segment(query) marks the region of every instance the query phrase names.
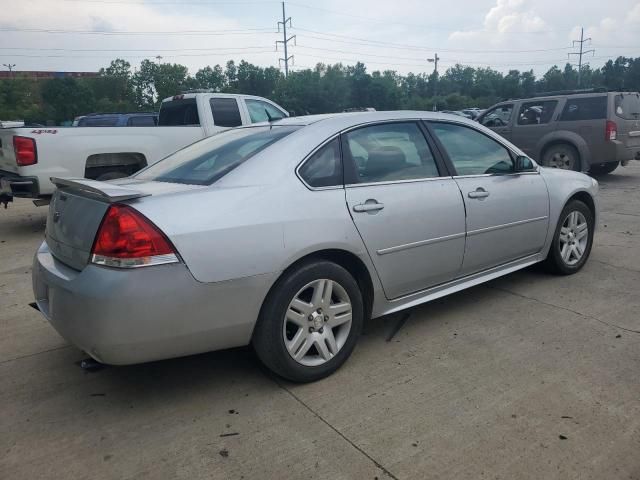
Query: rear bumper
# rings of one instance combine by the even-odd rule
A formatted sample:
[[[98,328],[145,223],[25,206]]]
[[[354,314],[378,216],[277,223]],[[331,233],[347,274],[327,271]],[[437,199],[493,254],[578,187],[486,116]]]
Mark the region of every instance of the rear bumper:
[[[37,177],[26,177],[10,172],[0,171],[0,196],[18,197],[27,198],[38,198],[40,194],[39,182]]]
[[[610,143],[612,143],[611,153],[612,158],[606,161],[627,162],[631,160],[640,160],[640,146],[627,147],[624,143],[618,141],[614,141]]]
[[[102,363],[118,365],[140,363],[244,345],[248,345],[263,300],[276,276],[271,274],[214,283],[200,283],[195,280],[184,264],[173,264],[124,270],[88,265],[79,273],[53,258],[45,241],[35,255],[33,269],[33,288],[38,308],[61,336]]]

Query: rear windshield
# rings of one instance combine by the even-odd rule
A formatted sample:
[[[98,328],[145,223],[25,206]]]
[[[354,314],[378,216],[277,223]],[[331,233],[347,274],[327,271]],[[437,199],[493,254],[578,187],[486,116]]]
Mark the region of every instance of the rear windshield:
[[[636,120],[640,118],[640,93],[630,93],[628,94],[619,94],[615,96],[615,112],[617,116],[627,120]]]
[[[135,176],[140,179],[174,183],[179,183],[201,185],[210,185],[256,154],[300,128],[299,126],[267,126],[261,127],[240,128],[226,131],[193,144],[169,156],[163,160],[143,170]]]
[[[585,120],[606,119],[607,102],[607,96],[597,96],[595,97],[571,98],[570,96],[567,100],[559,121],[577,121]]]
[[[196,126],[200,125],[200,122],[196,100],[195,98],[189,98],[185,99],[180,99],[163,102],[160,109],[159,116],[158,125],[163,126]]]

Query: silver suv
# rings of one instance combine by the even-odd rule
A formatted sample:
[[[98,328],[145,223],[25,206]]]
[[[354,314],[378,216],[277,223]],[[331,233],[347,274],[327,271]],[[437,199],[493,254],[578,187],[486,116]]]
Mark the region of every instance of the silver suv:
[[[567,93],[501,102],[490,108],[478,118],[479,122],[509,140],[542,165],[558,168],[602,174],[611,173],[621,163],[625,164],[632,159],[640,160],[640,93],[576,91]]]

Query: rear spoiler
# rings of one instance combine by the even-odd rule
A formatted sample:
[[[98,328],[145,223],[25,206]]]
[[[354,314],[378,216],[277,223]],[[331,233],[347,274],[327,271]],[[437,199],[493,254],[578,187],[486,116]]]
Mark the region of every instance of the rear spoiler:
[[[54,184],[61,190],[81,193],[85,196],[109,203],[113,203],[143,197],[151,194],[144,192],[126,186],[122,186],[110,183],[82,178],[65,178],[51,177],[50,180]]]

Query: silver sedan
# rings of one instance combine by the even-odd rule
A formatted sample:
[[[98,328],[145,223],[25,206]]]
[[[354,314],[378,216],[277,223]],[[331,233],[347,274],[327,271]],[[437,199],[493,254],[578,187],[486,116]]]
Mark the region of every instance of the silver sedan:
[[[53,178],[58,188],[51,201],[45,240],[34,258],[33,285],[38,308],[61,335],[100,362],[117,365],[138,363],[251,344],[262,361],[277,374],[295,381],[313,381],[334,372],[352,353],[365,320],[409,308],[541,262],[552,272],[566,275],[580,271],[590,254],[597,212],[597,182],[582,173],[541,168],[510,143],[484,127],[458,116],[420,112],[367,112],[290,118],[228,131],[196,143],[129,178],[110,182]]]

